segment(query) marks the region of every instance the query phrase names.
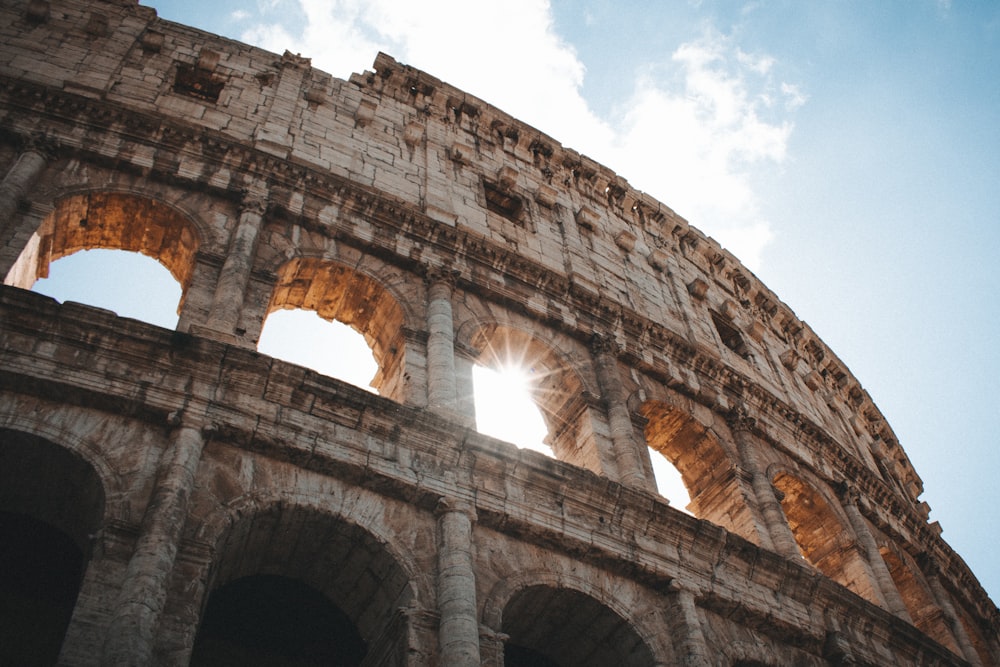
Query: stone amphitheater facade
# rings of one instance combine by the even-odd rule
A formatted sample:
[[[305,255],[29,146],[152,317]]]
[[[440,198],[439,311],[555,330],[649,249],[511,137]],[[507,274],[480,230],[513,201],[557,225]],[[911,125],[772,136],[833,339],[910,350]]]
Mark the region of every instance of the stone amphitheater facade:
[[[312,68],[307,57],[272,53],[166,21],[130,0],[11,0],[0,5],[0,289],[0,544],[5,544],[0,662],[12,664],[263,664],[660,666],[673,665],[1000,665],[999,611],[918,500],[922,484],[878,408],[838,357],[733,255],[615,173],[484,102],[385,55],[345,82]],[[89,247],[138,251],[161,261],[183,288],[174,332],[27,291],[55,259]],[[255,351],[265,316],[282,307],[310,309],[362,332],[378,364],[377,395]],[[500,365],[509,354],[529,358],[554,459],[476,433],[471,376],[474,365]],[[691,497],[688,515],[655,492],[649,453],[666,457],[680,472]],[[35,570],[13,567],[18,556],[44,574],[37,590],[25,583]]]

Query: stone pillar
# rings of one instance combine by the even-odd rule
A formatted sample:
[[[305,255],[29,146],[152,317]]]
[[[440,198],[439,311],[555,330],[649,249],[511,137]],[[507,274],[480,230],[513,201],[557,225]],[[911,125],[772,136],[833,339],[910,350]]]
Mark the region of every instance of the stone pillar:
[[[611,338],[596,333],[591,340],[591,348],[595,371],[602,399],[606,405],[615,463],[618,470],[618,481],[626,485],[651,490],[651,481],[644,472],[635,440],[633,423],[628,410],[625,393],[617,371],[616,346]]]
[[[194,255],[192,273],[180,309],[177,327],[178,331],[187,332],[191,331],[192,327],[204,329],[211,313],[214,297],[214,293],[223,259],[199,249]]]
[[[858,496],[857,491],[845,486],[840,493],[843,507],[853,531],[871,569],[873,577],[889,611],[898,617],[912,624],[912,620],[892,577],[890,572],[867,523],[858,506]]]
[[[259,231],[267,206],[266,194],[254,191],[246,194],[241,205],[238,223],[231,237],[228,251],[221,270],[215,292],[208,327],[222,333],[232,335],[238,327],[246,290],[249,283]]]
[[[931,559],[925,558],[922,564],[922,569],[930,587],[934,598],[948,624],[963,655],[968,662],[975,667],[984,667],[978,653],[975,649],[951,601],[951,597],[945,589],[940,580],[939,573],[939,566]]]
[[[438,567],[437,592],[438,596],[440,664],[452,667],[480,667],[480,658],[475,579],[472,552],[472,525],[475,518],[474,508],[465,503],[442,498],[437,508],[439,538],[438,547]]]
[[[14,229],[14,221],[18,208],[47,165],[48,159],[43,150],[32,143],[20,154],[0,183],[0,245],[5,244]]]
[[[669,587],[669,613],[670,635],[673,639],[677,658],[677,664],[686,667],[710,667],[709,653],[698,615],[693,592],[672,581]]]
[[[157,625],[167,597],[167,588],[187,514],[188,501],[194,485],[195,473],[205,444],[201,428],[182,423],[172,432],[168,448],[161,456],[152,495],[145,511],[135,549],[127,567],[104,644],[101,665],[142,665],[151,663]]]
[[[445,269],[437,269],[429,272],[426,278],[428,292],[427,325],[428,330],[427,355],[428,406],[437,413],[448,413],[455,411],[457,403],[456,372],[454,340],[454,324],[451,300],[456,277],[455,272]]]
[[[742,467],[750,477],[752,489],[758,506],[760,516],[764,523],[765,534],[761,537],[769,540],[772,547],[779,554],[788,558],[799,558],[801,554],[783,511],[773,486],[766,476],[757,458],[752,430],[756,421],[747,415],[744,409],[740,408],[732,411],[726,418],[736,441]]]

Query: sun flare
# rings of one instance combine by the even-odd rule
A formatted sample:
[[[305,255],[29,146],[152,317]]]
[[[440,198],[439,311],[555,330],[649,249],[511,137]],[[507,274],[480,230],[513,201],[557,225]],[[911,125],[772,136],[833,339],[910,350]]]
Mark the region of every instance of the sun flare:
[[[473,367],[474,394],[477,428],[482,433],[511,442],[520,447],[534,450],[552,456],[552,451],[543,441],[547,434],[547,428],[540,411],[531,394],[532,379],[530,371],[521,366],[509,365],[496,370],[482,366]]]

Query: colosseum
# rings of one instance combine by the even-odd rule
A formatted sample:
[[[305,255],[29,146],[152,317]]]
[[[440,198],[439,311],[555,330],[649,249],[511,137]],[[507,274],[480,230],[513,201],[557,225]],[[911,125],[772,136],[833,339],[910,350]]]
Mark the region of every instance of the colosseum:
[[[644,666],[999,665],[1000,611],[929,520],[919,478],[878,408],[839,358],[733,255],[622,177],[477,98],[380,53],[370,71],[337,80],[294,53],[276,54],[170,22],[132,0],[8,0],[0,8],[0,438],[0,664],[243,665]],[[28,291],[54,260],[90,247],[127,250],[158,259],[182,287],[177,328],[170,330]],[[278,309],[308,309],[363,333],[378,366],[374,393],[256,351],[264,319]],[[528,360],[552,458],[476,432],[473,368],[501,366],[514,355]],[[650,457],[662,456],[678,470],[691,497],[685,513],[656,492]]]

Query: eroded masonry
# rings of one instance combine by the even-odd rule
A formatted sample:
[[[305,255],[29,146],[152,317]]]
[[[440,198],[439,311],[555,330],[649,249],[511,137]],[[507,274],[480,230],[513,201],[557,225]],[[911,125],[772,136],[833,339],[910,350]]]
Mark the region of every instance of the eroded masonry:
[[[275,664],[656,666],[675,665],[1000,665],[999,612],[920,503],[921,482],[876,405],[836,355],[740,262],[664,205],[633,189],[623,178],[484,102],[381,54],[370,71],[339,81],[294,54],[278,55],[163,20],[130,0],[11,0],[0,5],[0,414],[0,544],[3,548],[0,662],[22,664],[28,656],[71,665],[234,664],[265,657]],[[184,289],[174,332],[26,291],[59,258],[89,247],[130,250],[159,259]],[[266,315],[289,307],[312,310],[362,332],[378,364],[377,395],[255,351]],[[554,459],[477,433],[472,398],[472,367],[501,365],[510,353],[530,358]],[[689,516],[655,492],[649,456],[664,456],[679,470],[691,495]]]

